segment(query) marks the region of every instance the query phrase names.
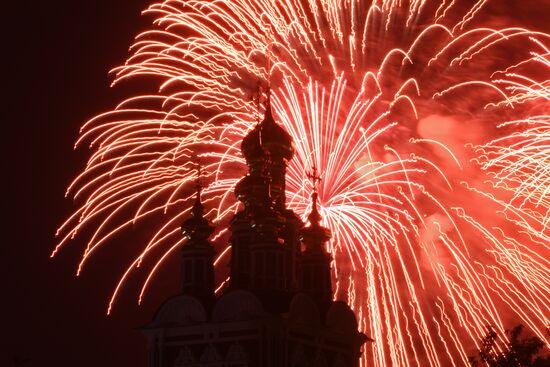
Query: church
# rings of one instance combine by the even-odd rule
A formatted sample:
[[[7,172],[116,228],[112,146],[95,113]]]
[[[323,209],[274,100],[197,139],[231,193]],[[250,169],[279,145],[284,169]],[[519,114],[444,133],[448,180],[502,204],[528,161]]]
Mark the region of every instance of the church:
[[[265,117],[242,141],[241,148],[249,171],[235,186],[235,195],[242,204],[241,209],[232,219],[230,225],[230,244],[231,248],[230,281],[217,295],[215,291],[214,249],[208,239],[215,229],[204,216],[204,208],[201,202],[201,185],[197,183],[197,195],[189,218],[181,225],[186,241],[182,247],[181,293],[164,302],[158,310],[152,322],[141,329],[147,338],[148,366],[155,367],[211,366],[217,367],[359,367],[363,344],[369,339],[359,331],[355,315],[346,303],[333,300],[331,277],[331,256],[326,250],[326,244],[331,237],[330,231],[321,225],[321,217],[317,207],[317,193],[315,188],[311,195],[311,210],[306,224],[291,210],[286,207],[285,184],[287,166],[294,154],[292,140],[289,134],[274,121],[268,94]]]

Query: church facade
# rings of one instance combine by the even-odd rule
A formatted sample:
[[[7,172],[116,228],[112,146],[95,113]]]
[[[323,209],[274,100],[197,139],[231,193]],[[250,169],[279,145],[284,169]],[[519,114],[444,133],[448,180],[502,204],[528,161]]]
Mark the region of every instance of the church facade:
[[[187,240],[182,249],[182,286],[180,294],[167,300],[158,310],[152,322],[142,329],[148,344],[148,363],[150,367],[210,366],[215,367],[359,367],[362,346],[368,338],[359,331],[355,315],[348,305],[340,301],[333,301],[331,278],[331,257],[325,250],[331,233],[320,224],[321,217],[317,209],[317,192],[312,193],[312,208],[305,225],[293,211],[286,208],[285,183],[287,165],[293,156],[292,138],[274,120],[268,98],[264,119],[243,139],[241,147],[249,172],[236,184],[235,195],[243,205],[230,223],[231,237],[230,281],[218,296],[214,291],[214,250],[208,239],[215,229],[204,217],[204,209],[200,199],[200,184],[190,217],[182,225],[182,231]]]

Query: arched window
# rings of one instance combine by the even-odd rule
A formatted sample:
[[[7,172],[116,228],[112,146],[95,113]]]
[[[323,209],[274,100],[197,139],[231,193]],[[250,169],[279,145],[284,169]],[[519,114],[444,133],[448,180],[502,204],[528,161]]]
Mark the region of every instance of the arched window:
[[[316,354],[314,360],[314,364],[312,364],[316,367],[328,367],[328,363],[325,355],[320,349]]]
[[[310,365],[307,356],[304,351],[299,345],[294,351],[292,356],[291,363],[291,367],[310,367]]]
[[[196,362],[196,361],[192,352],[188,347],[185,347],[180,349],[177,357],[172,365],[172,367],[181,367],[194,366]]]
[[[221,357],[220,356],[217,349],[212,345],[208,345],[204,350],[200,358],[200,366],[217,367],[221,367],[223,366]]]
[[[227,353],[226,360],[226,367],[249,367],[248,359],[247,355],[243,347],[239,343],[235,343],[231,345]]]

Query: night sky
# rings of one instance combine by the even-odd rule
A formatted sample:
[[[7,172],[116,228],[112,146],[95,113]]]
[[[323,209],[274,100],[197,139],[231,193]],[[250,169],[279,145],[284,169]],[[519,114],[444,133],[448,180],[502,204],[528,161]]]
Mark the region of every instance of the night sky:
[[[4,190],[4,233],[8,234],[1,247],[1,257],[3,261],[2,323],[8,327],[1,332],[3,341],[0,345],[0,366],[146,366],[145,340],[137,329],[150,320],[162,299],[171,293],[175,283],[160,284],[145,305],[138,307],[130,297],[123,297],[110,317],[105,314],[107,301],[120,274],[110,272],[110,268],[122,268],[118,265],[123,250],[101,252],[79,278],[75,277],[76,266],[82,254],[84,235],[70,244],[53,260],[49,256],[56,242],[55,230],[72,211],[72,199],[64,197],[66,187],[85,164],[89,151],[84,147],[74,151],[73,146],[82,123],[98,113],[111,109],[122,99],[138,89],[143,93],[143,87],[131,82],[110,89],[108,70],[123,63],[128,54],[128,48],[136,34],[147,27],[151,20],[139,15],[149,2],[142,0],[91,1],[23,2],[20,9],[4,10],[9,22],[3,36],[6,53],[3,58],[10,65],[2,70],[9,84],[2,89],[10,96],[5,100],[8,116],[2,119],[3,138],[7,145],[3,159],[8,165],[2,178],[9,183]],[[547,19],[534,20],[531,24],[542,30]],[[132,238],[121,236],[117,242],[131,244]],[[129,289],[128,294],[135,294],[135,289]]]
[[[2,311],[4,328],[0,348],[0,366],[142,366],[146,364],[145,342],[137,328],[150,320],[158,303],[139,308],[134,304],[122,304],[112,316],[105,316],[106,303],[116,277],[107,270],[117,262],[116,254],[102,257],[79,278],[75,277],[75,267],[81,255],[82,243],[77,240],[53,260],[48,257],[55,243],[54,231],[71,212],[72,200],[63,196],[67,185],[86,162],[87,149],[72,150],[82,123],[96,114],[112,107],[124,96],[131,92],[132,84],[109,89],[111,79],[107,73],[111,68],[124,62],[128,47],[136,34],[149,23],[140,13],[148,1],[96,1],[21,2],[22,8],[4,12],[10,18],[6,32],[9,68],[3,69],[10,85],[7,103],[9,118],[3,118],[3,138],[8,144],[3,161],[9,164],[3,179],[9,183],[5,191],[4,217],[9,219],[2,231],[9,235],[2,245],[3,273]]]

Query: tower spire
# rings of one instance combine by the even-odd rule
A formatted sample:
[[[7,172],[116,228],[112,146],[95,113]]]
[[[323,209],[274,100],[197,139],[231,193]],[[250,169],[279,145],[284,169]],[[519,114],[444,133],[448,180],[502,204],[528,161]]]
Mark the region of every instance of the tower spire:
[[[195,181],[196,196],[194,204],[192,208],[192,215],[195,217],[202,217],[204,212],[204,208],[201,201],[202,187],[201,177],[202,175],[202,168],[200,160],[197,161],[196,170],[196,183]]]
[[[202,168],[199,161],[196,168],[197,174],[195,187],[196,191],[196,195],[194,203],[191,209],[191,216],[183,222],[181,227],[183,235],[187,238],[187,242],[182,246],[182,293],[193,296],[202,301],[206,305],[210,305],[214,299],[214,270],[213,261],[214,251],[211,244],[208,239],[214,231],[214,227],[210,223],[204,216],[204,207],[201,201],[202,187],[201,179]]]
[[[310,173],[307,173],[307,177],[311,180],[312,186],[313,188],[311,196],[312,207],[311,212],[308,217],[311,226],[319,227],[321,218],[320,214],[319,214],[317,206],[318,202],[318,197],[317,184],[321,181],[321,177],[318,172],[316,165],[314,164]]]
[[[244,209],[236,214],[231,224],[231,287],[249,289],[262,299],[271,299],[277,293],[279,301],[290,295],[290,290],[296,283],[294,262],[298,246],[296,224],[300,220],[292,218],[285,206],[285,184],[286,168],[294,153],[291,136],[275,121],[272,111],[271,86],[269,85],[263,90],[259,89],[256,101],[260,101],[264,95],[265,113],[261,121],[243,139],[241,149],[249,170],[247,175],[235,185],[235,195],[244,205]],[[280,307],[272,304],[268,307]]]
[[[271,78],[272,58],[272,54],[273,44],[273,40],[271,40],[267,47],[266,63],[267,79],[267,83],[268,87],[270,86],[271,82]]]
[[[199,160],[196,167],[196,180],[195,184],[196,194],[195,200],[191,210],[191,217],[183,222],[182,229],[183,234],[188,238],[190,243],[197,245],[204,245],[208,237],[213,233],[214,229],[209,222],[204,216],[204,207],[201,201],[202,187],[201,179],[202,171],[202,167]]]
[[[331,237],[330,231],[326,228],[321,226],[320,222],[322,218],[318,209],[318,197],[317,184],[321,181],[321,177],[315,164],[312,166],[312,171],[306,174],[311,181],[312,185],[311,204],[311,211],[308,217],[310,225],[302,230],[302,240],[306,248],[306,252],[311,251],[319,251],[324,252],[324,245]]]
[[[262,102],[262,91],[263,89],[261,80],[258,80],[256,84],[256,88],[254,92],[251,95],[251,101],[253,102],[255,109],[255,113],[256,125],[259,125],[261,121],[262,117],[260,110],[260,109]]]
[[[326,243],[331,237],[331,232],[320,224],[322,218],[318,209],[318,198],[317,185],[321,178],[317,171],[317,167],[314,165],[312,171],[306,175],[311,179],[313,187],[311,197],[311,211],[308,217],[310,225],[302,229],[300,236],[304,249],[300,256],[299,279],[299,285],[302,291],[312,297],[322,311],[326,312],[332,300],[331,270],[330,269],[331,257],[326,251]]]

